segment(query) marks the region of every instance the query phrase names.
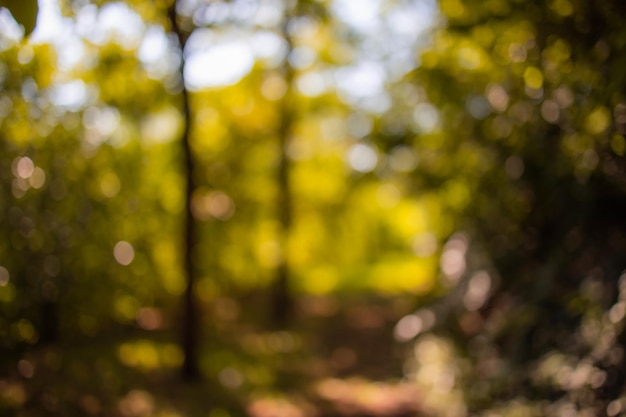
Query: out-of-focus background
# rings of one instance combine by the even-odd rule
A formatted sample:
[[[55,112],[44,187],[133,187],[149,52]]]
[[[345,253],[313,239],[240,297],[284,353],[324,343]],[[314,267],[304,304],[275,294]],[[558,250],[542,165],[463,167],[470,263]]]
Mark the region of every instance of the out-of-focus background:
[[[423,416],[626,416],[625,342],[626,261],[626,5],[611,0],[440,0],[96,0],[0,0],[0,416],[230,417]]]

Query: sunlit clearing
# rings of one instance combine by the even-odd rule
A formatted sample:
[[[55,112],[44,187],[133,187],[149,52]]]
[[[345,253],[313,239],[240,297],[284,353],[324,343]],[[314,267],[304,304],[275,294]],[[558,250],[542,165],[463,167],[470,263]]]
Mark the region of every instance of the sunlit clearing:
[[[115,260],[121,265],[127,266],[134,260],[135,252],[133,246],[129,243],[125,241],[120,241],[115,244],[113,252]]]
[[[347,160],[350,166],[356,171],[364,173],[374,170],[378,161],[378,156],[376,151],[371,146],[364,144],[357,144],[348,149]]]
[[[9,271],[4,267],[0,266],[0,287],[4,287],[9,283],[10,277]]]
[[[231,85],[236,83],[251,70],[254,63],[254,59],[251,50],[247,43],[241,42],[231,42],[220,45],[215,45],[210,48],[203,51],[194,52],[188,56],[185,68],[185,78],[189,88],[192,90],[198,90],[204,88]]]

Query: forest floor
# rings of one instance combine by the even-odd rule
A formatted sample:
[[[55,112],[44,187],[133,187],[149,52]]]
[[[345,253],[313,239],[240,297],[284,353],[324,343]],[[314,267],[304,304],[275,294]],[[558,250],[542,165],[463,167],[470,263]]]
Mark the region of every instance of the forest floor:
[[[414,416],[420,414],[418,393],[414,384],[404,378],[404,369],[411,352],[411,345],[394,341],[393,329],[398,320],[412,309],[416,300],[410,298],[350,295],[341,297],[319,296],[302,296],[297,299],[288,325],[282,329],[270,324],[261,312],[264,308],[256,297],[238,299],[224,298],[217,301],[202,315],[213,325],[204,329],[200,363],[203,378],[194,382],[182,382],[178,369],[181,357],[171,326],[168,331],[133,331],[111,337],[94,336],[69,343],[31,349],[13,357],[0,359],[0,415],[34,416],[193,417],[248,417]]]

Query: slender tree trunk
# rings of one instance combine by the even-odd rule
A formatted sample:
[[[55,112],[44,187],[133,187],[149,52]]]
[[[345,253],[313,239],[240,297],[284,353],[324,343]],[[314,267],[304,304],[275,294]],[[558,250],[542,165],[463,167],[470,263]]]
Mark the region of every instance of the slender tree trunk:
[[[184,73],[185,61],[183,53],[188,35],[181,28],[178,23],[176,11],[176,0],[169,10],[169,17],[173,30],[177,36],[182,56],[181,60],[180,73],[182,88],[182,111],[184,119],[184,128],[182,133],[181,142],[183,150],[183,165],[185,181],[185,186],[184,243],[184,268],[186,276],[186,286],[183,299],[184,307],[184,313],[182,331],[182,346],[184,357],[182,371],[183,379],[192,380],[199,378],[198,355],[198,338],[199,330],[197,301],[194,292],[196,273],[193,257],[193,252],[198,239],[196,223],[191,208],[191,201],[193,193],[196,187],[193,176],[194,172],[194,162],[190,142],[190,134],[192,121],[189,95],[185,85]]]
[[[280,122],[278,134],[279,148],[279,162],[277,175],[278,191],[277,208],[280,226],[279,237],[282,256],[276,270],[276,276],[274,285],[272,313],[274,325],[286,326],[291,316],[293,306],[293,302],[289,287],[290,275],[287,250],[288,238],[292,223],[293,212],[292,207],[292,196],[289,173],[291,164],[287,151],[292,133],[294,120],[294,103],[292,90],[293,78],[293,69],[286,59],[282,68],[284,80],[287,86],[287,90],[281,101],[280,116]],[[291,39],[288,31],[289,17],[285,16],[283,24],[283,37],[288,45],[288,53],[291,52],[292,46]]]

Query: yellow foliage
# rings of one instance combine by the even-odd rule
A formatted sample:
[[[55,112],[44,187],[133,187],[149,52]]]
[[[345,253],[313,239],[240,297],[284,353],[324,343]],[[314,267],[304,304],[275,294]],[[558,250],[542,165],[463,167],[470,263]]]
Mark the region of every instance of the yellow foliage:
[[[170,343],[161,344],[147,340],[136,340],[138,341],[124,343],[119,346],[118,351],[118,357],[123,364],[130,367],[137,368],[143,371],[151,371],[163,367],[170,368],[179,367],[183,360],[183,353],[177,345]]]
[[[442,0],[440,3],[441,11],[447,16],[454,19],[462,18],[466,13],[466,8],[461,0]]]
[[[461,67],[468,70],[474,70],[479,69],[482,65],[481,58],[481,54],[478,48],[468,45],[459,48],[458,53],[458,62]]]
[[[338,285],[340,281],[339,273],[338,273],[337,268],[329,265],[318,265],[304,273],[302,281],[298,286],[308,293],[320,295],[332,292]]]
[[[227,148],[230,142],[230,136],[228,130],[219,114],[215,109],[205,107],[196,114],[195,119],[195,125],[193,131],[192,144],[196,152],[201,155],[216,153],[222,151]]]
[[[13,325],[13,332],[16,333],[18,340],[20,340],[32,344],[36,343],[38,339],[38,335],[36,329],[30,321],[25,319],[22,319]]]
[[[342,179],[344,172],[344,163],[337,158],[322,160],[314,160],[307,163],[304,162],[296,164],[293,168],[291,175],[294,190],[302,198],[309,200],[331,203],[339,201],[346,192],[346,183]]]
[[[416,235],[429,229],[430,224],[427,212],[424,206],[418,201],[413,201],[407,199],[399,203],[398,207],[394,209],[383,219],[388,222],[394,232],[403,242],[407,242]]]
[[[469,204],[471,196],[470,191],[466,183],[461,179],[457,179],[448,181],[443,191],[442,192],[444,201],[448,203],[448,204],[455,209],[460,210],[464,208]]]
[[[587,132],[593,135],[597,135],[605,131],[609,126],[611,122],[611,114],[610,110],[606,107],[602,106],[598,106],[587,116],[584,127]]]
[[[625,154],[626,150],[626,141],[623,135],[617,133],[612,136],[611,143],[610,142],[611,148],[617,155],[622,156]]]
[[[305,267],[310,263],[315,260],[315,254],[319,252],[319,248],[323,246],[324,239],[327,238],[326,231],[319,217],[309,214],[301,217],[301,221],[298,222],[293,229],[288,242],[288,258],[291,264],[295,267]]]
[[[543,75],[541,71],[535,67],[530,66],[525,69],[524,75],[524,80],[527,86],[534,89],[538,89],[542,87],[544,79]]]
[[[552,0],[550,3],[550,8],[557,14],[562,17],[570,16],[574,10],[572,3],[568,0]]]
[[[171,214],[179,214],[182,210],[184,206],[184,201],[183,188],[181,185],[181,179],[174,175],[165,175],[162,179],[161,186],[159,189],[159,200],[162,207]]]
[[[375,265],[372,269],[368,280],[374,289],[387,293],[398,293],[407,292],[415,294],[421,294],[425,293],[432,288],[436,274],[437,264],[433,259],[404,256],[396,256],[389,258],[385,258]]]
[[[180,295],[184,289],[184,280],[180,268],[180,254],[175,242],[171,240],[162,239],[153,244],[151,253],[152,259],[161,278],[162,283],[166,291],[173,295]]]
[[[134,319],[136,315],[139,306],[135,297],[128,295],[121,294],[117,294],[114,299],[113,312],[117,318],[123,321],[130,321]]]
[[[14,300],[16,292],[15,288],[13,284],[14,283],[9,282],[3,286],[0,286],[0,302],[8,303]]]

